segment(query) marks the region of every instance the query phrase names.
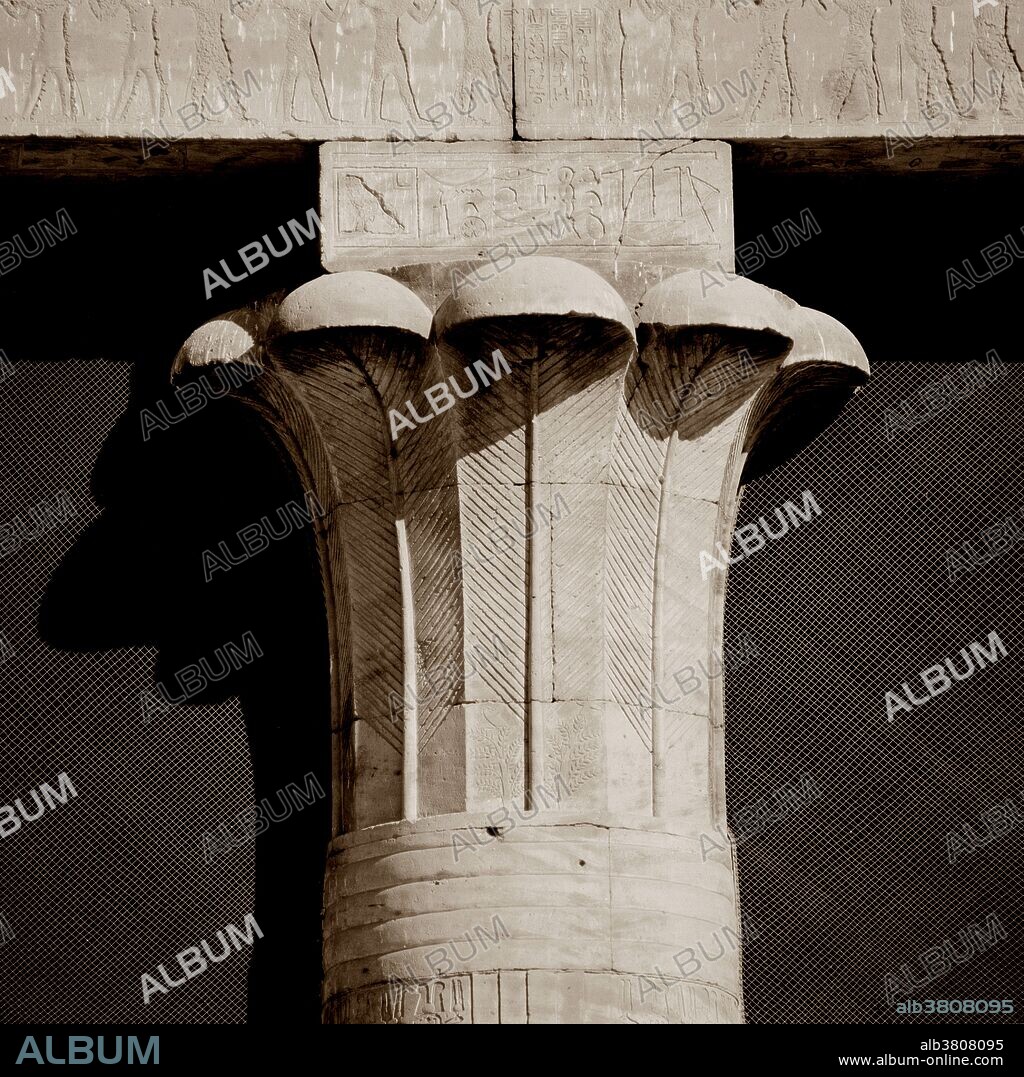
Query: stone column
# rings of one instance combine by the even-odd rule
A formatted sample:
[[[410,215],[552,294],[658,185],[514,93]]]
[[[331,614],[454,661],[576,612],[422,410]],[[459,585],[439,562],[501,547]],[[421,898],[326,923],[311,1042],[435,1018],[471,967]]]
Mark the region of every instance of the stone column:
[[[682,270],[645,291],[635,319],[609,280],[574,260],[535,255],[443,301],[434,314],[410,288],[383,274],[359,270],[327,274],[287,295],[264,324],[251,317],[230,317],[193,336],[178,364],[262,358],[265,373],[238,391],[265,415],[325,512],[316,529],[331,633],[336,818],[324,889],[324,1020],[331,1023],[734,1022],[742,1020],[738,905],[733,857],[700,838],[726,828],[721,682],[695,673],[721,646],[724,573],[706,569],[731,543],[740,474],[757,437],[788,437],[818,390],[830,398],[863,382],[868,368],[859,345],[839,323],[745,279],[724,279],[711,289],[700,270]]]

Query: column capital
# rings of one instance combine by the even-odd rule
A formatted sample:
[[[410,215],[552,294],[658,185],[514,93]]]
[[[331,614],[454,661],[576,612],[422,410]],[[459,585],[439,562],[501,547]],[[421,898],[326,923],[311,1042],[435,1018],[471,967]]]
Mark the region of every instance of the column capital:
[[[781,444],[798,436],[799,420],[855,390],[868,374],[864,352],[840,323],[748,280],[683,271],[648,289],[637,304],[638,324],[617,289],[594,270],[563,257],[520,258],[495,279],[445,298],[434,314],[409,287],[383,274],[358,270],[320,276],[257,315],[227,315],[196,331],[181,351],[179,368],[263,357],[264,373],[236,391],[266,418],[325,510],[316,528],[330,635],[335,771],[335,832],[325,889],[325,1014],[328,1020],[489,1020],[529,1009],[533,1020],[642,1015],[642,978],[670,967],[674,954],[739,935],[732,858],[719,842],[726,829],[721,689],[722,611],[740,475],[762,437]],[[738,952],[675,977],[656,1003],[665,1020],[738,1020],[741,1013]],[[450,941],[487,928],[489,944],[450,962]]]

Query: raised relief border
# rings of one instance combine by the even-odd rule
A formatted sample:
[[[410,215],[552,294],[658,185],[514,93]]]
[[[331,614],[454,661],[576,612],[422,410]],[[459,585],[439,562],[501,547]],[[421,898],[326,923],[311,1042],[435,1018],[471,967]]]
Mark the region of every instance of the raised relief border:
[[[334,138],[449,139],[508,138],[512,135],[511,0],[225,0],[0,0],[0,39],[4,43],[0,106],[0,134],[129,136],[169,142],[181,138]]]
[[[683,144],[659,153],[642,153],[635,142],[562,142],[539,145],[511,142],[469,145],[333,144],[322,147],[321,193],[325,268],[330,270],[375,269],[426,262],[488,260],[492,262],[538,252],[601,260],[609,270],[617,260],[643,260],[674,269],[732,263],[733,235],[729,146],[711,142]]]
[[[663,138],[883,136],[890,129],[903,138],[1024,133],[1024,4],[1017,0],[587,0],[580,4],[560,4],[545,0],[515,0],[516,132],[526,138]]]
[[[575,4],[548,0],[0,0],[0,135],[139,137],[155,140],[230,138],[457,140],[508,139],[514,131],[524,139],[576,138],[883,137],[1024,135],[1024,4],[1019,0],[584,0]]]

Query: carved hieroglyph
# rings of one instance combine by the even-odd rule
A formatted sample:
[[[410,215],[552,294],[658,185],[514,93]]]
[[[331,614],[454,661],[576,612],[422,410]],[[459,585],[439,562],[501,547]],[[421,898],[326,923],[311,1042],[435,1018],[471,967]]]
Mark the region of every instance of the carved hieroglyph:
[[[914,136],[1024,132],[1024,5],[1018,0],[974,4],[974,0],[587,0],[574,6],[543,0],[515,0],[515,63],[517,131],[527,138],[600,137],[736,137],[877,135],[908,121]]]
[[[635,142],[577,142],[532,144],[515,142],[466,145],[330,144],[321,148],[321,197],[323,261],[327,269],[419,267],[405,270],[404,279],[435,305],[451,291],[460,292],[491,280],[519,258],[538,253],[563,254],[606,275],[632,304],[652,284],[681,268],[706,267],[729,272],[734,264],[730,147],[722,142],[664,143],[647,153]]]
[[[168,140],[182,138],[507,138],[512,135],[511,0],[480,4],[475,0],[0,0],[0,60],[14,85],[0,100],[0,132],[10,134],[137,136]]]
[[[298,288],[258,318],[231,314],[198,330],[181,351],[180,373],[211,361],[262,362],[263,374],[238,391],[283,442],[301,481],[325,509],[315,528],[330,630],[334,758],[334,826],[324,890],[324,1020],[343,1023],[732,1022],[742,1019],[737,898],[731,854],[700,836],[722,833],[726,824],[721,678],[705,678],[681,695],[678,684],[720,647],[725,576],[705,573],[700,557],[732,539],[740,474],[750,450],[864,381],[868,363],[853,337],[834,320],[744,279],[724,278],[710,288],[702,270],[669,270],[639,298],[636,318],[608,279],[615,254],[607,250],[603,275],[566,257],[526,256],[432,308],[394,277],[359,269],[327,274]]]

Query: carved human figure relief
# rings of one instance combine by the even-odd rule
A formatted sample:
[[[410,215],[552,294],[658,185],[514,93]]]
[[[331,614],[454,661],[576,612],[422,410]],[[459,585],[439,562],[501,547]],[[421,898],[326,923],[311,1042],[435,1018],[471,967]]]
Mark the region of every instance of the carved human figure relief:
[[[993,7],[979,7],[975,22],[976,29],[975,48],[982,61],[977,67],[978,72],[984,70],[986,74],[977,76],[986,93],[998,87],[998,112],[1018,116],[1024,108],[1024,70],[1010,42],[1008,26],[1009,11],[1008,6],[1003,4]]]
[[[465,28],[463,59],[458,88],[459,110],[484,123],[485,118],[479,115],[478,109],[483,105],[486,110],[486,101],[500,100],[507,114],[512,115],[511,87],[502,74],[500,63],[500,12],[492,19],[492,7],[481,5],[480,0],[447,0],[462,17]]]
[[[961,90],[954,85],[944,57],[935,38],[935,7],[948,6],[953,0],[899,0],[901,10],[902,48],[916,69],[916,96],[919,109],[923,112],[952,105],[957,112],[965,111],[967,103]]]
[[[122,9],[128,14],[130,34],[128,47],[124,60],[121,86],[112,114],[120,119],[125,118],[142,81],[147,85],[151,107],[161,119],[165,117],[169,101],[167,81],[159,56],[159,35],[156,24],[156,10],[153,0],[89,0],[92,11],[100,19],[111,19]]]
[[[426,22],[433,10],[433,4],[427,12],[417,0],[359,0],[373,18],[375,33],[372,69],[364,109],[364,119],[377,121],[384,120],[384,94],[389,78],[393,80],[399,94],[410,116],[421,120],[425,119],[417,105],[412,86],[407,57],[399,40],[399,19],[407,14],[420,24]]]
[[[848,24],[844,37],[845,47],[834,89],[834,115],[839,120],[849,107],[859,86],[867,96],[872,120],[879,121],[885,110],[884,91],[875,58],[872,25],[877,12],[882,6],[891,6],[892,0],[816,0],[824,10],[835,8],[847,16]]]
[[[222,6],[218,0],[171,0],[195,13],[196,25],[194,64],[188,80],[185,99],[199,109],[204,117],[210,118],[236,111],[244,121],[252,121],[241,95],[230,92],[229,86],[232,82],[232,61],[224,33],[223,18],[229,11],[243,22],[252,16],[258,6],[254,3],[248,4],[241,0]],[[213,102],[223,106],[213,110],[206,96],[211,89],[214,94]]]
[[[664,96],[670,108],[689,102],[695,103],[707,101],[707,89],[702,69],[703,53],[703,18],[705,8],[703,0],[679,0],[670,7],[669,65]]]
[[[727,9],[733,17],[738,19],[757,18],[759,37],[752,64],[752,73],[756,91],[747,115],[748,122],[776,115],[791,121],[798,110],[799,101],[788,53],[787,22],[791,9],[802,4],[804,0],[724,0]],[[768,103],[773,93],[778,96],[778,109],[773,109]]]
[[[35,18],[37,25],[37,37],[32,53],[31,77],[23,114],[26,119],[32,119],[42,102],[47,85],[52,81],[56,86],[62,115],[66,118],[80,115],[77,84],[71,64],[68,36],[71,8],[66,0],[0,0],[3,10],[14,19]]]
[[[620,7],[619,18],[622,40],[619,66],[622,118],[637,120],[650,113],[652,101],[662,89],[671,69],[663,43],[671,32],[670,17],[664,0],[628,0]]]
[[[302,120],[296,111],[296,98],[301,80],[306,82],[321,119],[334,120],[323,84],[323,73],[313,41],[313,22],[319,11],[337,20],[344,16],[351,0],[275,0],[274,6],[282,10],[286,19],[286,67],[281,83],[280,114],[284,119]]]

